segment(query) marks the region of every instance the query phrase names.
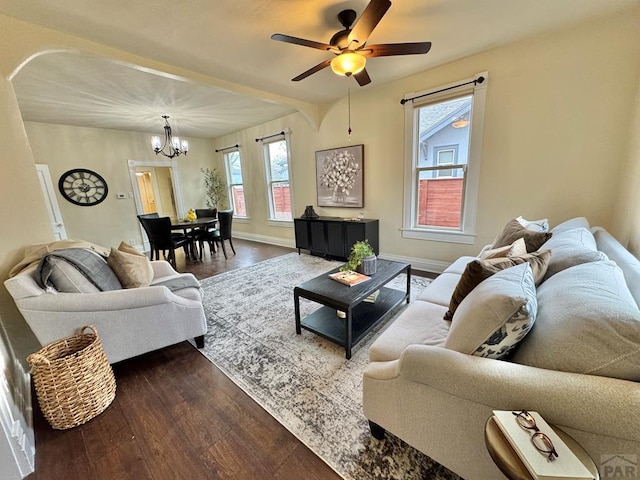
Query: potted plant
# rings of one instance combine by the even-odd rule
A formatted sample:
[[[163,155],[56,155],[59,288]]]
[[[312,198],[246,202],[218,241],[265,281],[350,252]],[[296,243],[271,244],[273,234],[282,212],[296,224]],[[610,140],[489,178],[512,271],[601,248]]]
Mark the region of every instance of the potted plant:
[[[372,247],[367,240],[362,240],[354,243],[352,247],[346,264],[342,266],[340,270],[343,271],[352,270],[367,275],[373,275],[376,271],[376,256]]]
[[[201,168],[201,172],[203,173],[207,199],[206,203],[208,208],[217,209],[222,209],[226,208],[227,202],[227,190],[226,183],[224,179],[217,169]]]

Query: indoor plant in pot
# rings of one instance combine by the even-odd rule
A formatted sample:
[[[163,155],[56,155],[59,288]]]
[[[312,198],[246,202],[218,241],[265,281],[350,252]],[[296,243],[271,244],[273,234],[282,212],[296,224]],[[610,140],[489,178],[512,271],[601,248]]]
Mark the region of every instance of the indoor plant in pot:
[[[373,249],[366,239],[354,243],[352,247],[346,264],[340,269],[343,271],[352,270],[367,275],[373,275],[376,271],[376,260],[377,258]]]
[[[206,203],[207,207],[217,210],[226,208],[227,202],[227,188],[225,180],[217,169],[201,168],[201,172],[203,173],[207,200]]]

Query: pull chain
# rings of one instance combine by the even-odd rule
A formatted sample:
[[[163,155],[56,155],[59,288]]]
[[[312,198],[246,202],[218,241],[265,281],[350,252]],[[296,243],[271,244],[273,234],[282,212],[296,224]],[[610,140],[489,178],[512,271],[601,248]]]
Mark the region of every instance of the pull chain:
[[[351,114],[350,95],[350,88],[348,88],[348,140],[351,141],[351,135],[352,131],[351,126]]]

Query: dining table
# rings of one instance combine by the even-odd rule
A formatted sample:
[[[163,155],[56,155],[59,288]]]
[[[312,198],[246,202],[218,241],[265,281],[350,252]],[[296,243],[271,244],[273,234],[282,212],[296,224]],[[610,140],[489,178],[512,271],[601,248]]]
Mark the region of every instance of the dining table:
[[[205,229],[214,228],[218,221],[216,217],[200,217],[193,220],[187,220],[176,218],[171,218],[171,230],[182,230],[185,236],[190,239],[189,250],[189,258],[196,262],[199,258],[196,242],[198,230],[204,231]]]

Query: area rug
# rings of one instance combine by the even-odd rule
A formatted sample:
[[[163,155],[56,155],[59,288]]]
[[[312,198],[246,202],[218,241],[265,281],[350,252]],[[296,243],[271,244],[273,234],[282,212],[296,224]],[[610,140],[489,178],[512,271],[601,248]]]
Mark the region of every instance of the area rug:
[[[292,253],[237,270],[228,272],[203,280],[204,302],[208,325],[205,347],[201,352],[278,421],[321,458],[342,477],[349,480],[416,479],[458,479],[455,474],[391,435],[383,441],[373,439],[362,411],[362,373],[367,363],[368,347],[379,333],[401,311],[402,307],[354,347],[351,360],[346,360],[344,349],[310,332],[295,334],[293,287],[341,264],[317,257]],[[412,299],[429,283],[429,279],[413,276],[412,281]],[[319,308],[318,304],[301,299],[301,312],[303,316]],[[387,285],[403,291],[407,283],[403,274]]]

